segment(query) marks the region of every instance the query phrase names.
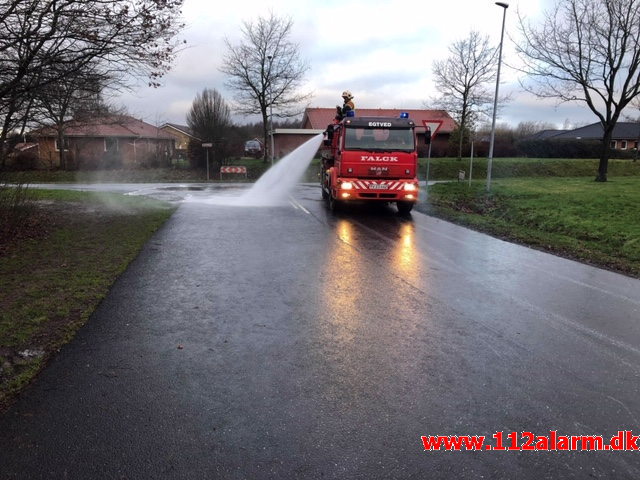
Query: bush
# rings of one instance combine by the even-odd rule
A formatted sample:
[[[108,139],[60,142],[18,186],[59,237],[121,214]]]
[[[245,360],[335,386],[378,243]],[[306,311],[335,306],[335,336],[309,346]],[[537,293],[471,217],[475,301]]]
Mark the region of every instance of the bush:
[[[32,170],[36,168],[38,160],[37,153],[26,151],[28,152],[20,152],[15,155],[13,163],[13,168],[17,170]]]
[[[34,210],[31,196],[27,185],[20,183],[11,186],[6,183],[0,183],[0,244],[13,237],[17,231],[27,224]]]
[[[573,159],[580,158],[600,158],[602,146],[600,141],[586,140],[539,140],[525,140],[521,141],[516,144],[519,153],[526,156],[537,158],[569,158]]]
[[[143,168],[154,169],[167,167],[171,165],[171,159],[161,151],[157,151],[155,152],[150,152],[143,156],[142,160],[140,162],[140,166]]]

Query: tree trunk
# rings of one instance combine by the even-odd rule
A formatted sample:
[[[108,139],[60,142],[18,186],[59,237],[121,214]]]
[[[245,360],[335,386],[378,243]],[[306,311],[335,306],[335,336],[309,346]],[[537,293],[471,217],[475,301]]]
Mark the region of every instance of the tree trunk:
[[[5,132],[4,128],[0,134],[0,170],[4,170],[6,163],[7,152],[6,149],[6,130]]]
[[[11,121],[15,111],[13,107],[13,102],[9,105],[7,113],[4,118],[4,121],[0,133],[0,169],[4,169],[6,166],[6,160],[8,153],[8,146],[6,141],[8,134],[11,129]]]
[[[263,162],[267,164],[268,153],[270,150],[270,145],[268,141],[269,139],[269,126],[267,113],[266,109],[262,112],[263,120],[263,132],[264,136],[263,141],[264,139],[263,150]]]
[[[603,136],[601,153],[599,161],[598,171],[597,175],[595,179],[596,182],[606,182],[607,180],[608,162],[610,154],[610,144],[613,132],[613,128],[609,126],[605,126]]]
[[[607,182],[608,158],[608,154],[604,153],[599,160],[598,173],[595,179],[596,182]]]
[[[64,149],[65,151],[64,144],[64,134],[63,130],[59,126],[57,134],[57,139],[59,154],[59,169],[66,170],[65,158]]]

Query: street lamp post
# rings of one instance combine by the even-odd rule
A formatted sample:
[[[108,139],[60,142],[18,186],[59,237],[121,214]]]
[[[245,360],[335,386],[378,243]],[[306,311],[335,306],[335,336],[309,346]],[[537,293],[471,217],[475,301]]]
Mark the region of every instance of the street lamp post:
[[[499,55],[495,91],[492,123],[487,168],[487,174],[486,189],[489,193],[491,186],[491,180],[495,133],[496,118],[498,99],[502,52],[506,15],[506,11],[509,5],[507,3],[499,2],[495,2],[495,4],[503,8],[503,16],[501,38],[499,48]]]
[[[271,143],[270,154],[271,166],[273,166],[274,158],[274,143],[273,120],[272,106],[273,102],[273,95],[271,81],[269,77],[269,88],[270,106],[269,104],[270,110],[270,133],[271,139],[270,137]],[[271,64],[273,57],[271,55],[267,57],[270,63],[269,68],[269,74],[271,71]]]

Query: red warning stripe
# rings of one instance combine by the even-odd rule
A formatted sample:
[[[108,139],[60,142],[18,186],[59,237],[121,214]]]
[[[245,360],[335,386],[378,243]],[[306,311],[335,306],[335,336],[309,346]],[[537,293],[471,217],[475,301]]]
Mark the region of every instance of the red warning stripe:
[[[246,174],[247,170],[245,166],[224,166],[220,168],[220,173],[242,173]]]

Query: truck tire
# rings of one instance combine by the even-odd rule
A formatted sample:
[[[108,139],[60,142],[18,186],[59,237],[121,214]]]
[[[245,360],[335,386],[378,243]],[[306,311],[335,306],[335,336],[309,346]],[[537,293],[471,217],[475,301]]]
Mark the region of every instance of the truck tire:
[[[329,208],[333,213],[337,212],[340,208],[340,203],[333,195],[329,195],[328,201],[329,203]]]
[[[397,203],[397,208],[399,213],[403,215],[409,214],[410,213],[412,209],[414,204],[413,202],[399,201]]]
[[[321,190],[322,198],[323,200],[327,200],[329,197],[329,195],[326,190],[324,185],[321,185]]]

